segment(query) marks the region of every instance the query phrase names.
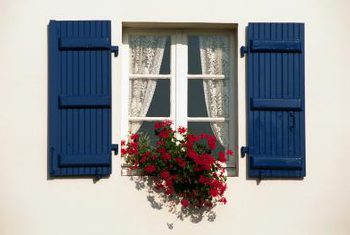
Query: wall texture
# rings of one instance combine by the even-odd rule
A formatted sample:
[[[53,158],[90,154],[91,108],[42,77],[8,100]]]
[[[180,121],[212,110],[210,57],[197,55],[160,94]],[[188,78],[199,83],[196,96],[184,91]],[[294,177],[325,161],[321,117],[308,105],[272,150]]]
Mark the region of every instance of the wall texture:
[[[350,234],[350,174],[349,167],[350,111],[349,106],[350,94],[349,65],[350,43],[349,14],[350,4],[349,0],[298,0],[285,2],[278,0],[220,0],[166,1],[158,0],[138,1],[134,0],[116,1],[109,0],[89,1],[0,0],[0,108],[0,235],[125,234],[193,234],[210,235],[215,233],[230,234]],[[215,208],[216,218],[212,222],[205,218],[197,224],[187,218],[182,221],[165,209],[158,210],[151,207],[146,191],[138,191],[129,177],[120,175],[120,159],[113,158],[113,173],[110,178],[94,182],[90,179],[65,179],[47,180],[47,25],[50,19],[112,19],[113,44],[121,44],[121,21],[196,22],[223,22],[238,23],[238,41],[241,46],[245,40],[245,27],[249,21],[279,21],[306,22],[306,120],[307,176],[303,181],[289,180],[267,180],[260,183],[246,179],[245,159],[239,159],[240,170],[239,176],[228,180],[228,205]],[[121,58],[113,59],[113,91],[114,97],[113,124],[113,142],[119,141],[120,119],[118,108],[120,101],[117,96],[120,91]],[[245,145],[245,59],[238,59],[239,99],[239,145]],[[173,223],[173,229],[169,229],[167,223]]]

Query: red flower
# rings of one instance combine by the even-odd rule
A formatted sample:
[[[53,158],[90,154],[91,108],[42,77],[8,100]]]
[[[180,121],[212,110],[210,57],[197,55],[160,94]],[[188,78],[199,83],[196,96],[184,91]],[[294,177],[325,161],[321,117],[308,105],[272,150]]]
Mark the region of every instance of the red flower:
[[[165,154],[164,152],[161,156],[165,161],[169,161],[171,159],[171,155],[170,154],[165,152]]]
[[[125,146],[126,143],[125,140],[121,140],[121,146]]]
[[[176,131],[173,130],[171,121],[164,121],[155,123],[155,132],[157,136],[156,144],[152,145],[142,143],[138,141],[143,138],[141,134],[134,134],[130,135],[129,142],[121,141],[122,148],[121,153],[125,155],[126,162],[130,164],[130,169],[137,169],[142,171],[144,175],[149,175],[157,192],[161,192],[173,203],[179,202],[184,207],[193,206],[198,207],[207,206],[211,207],[218,203],[226,204],[226,199],[223,195],[227,186],[226,184],[225,169],[219,162],[225,162],[228,155],[234,154],[230,149],[215,156],[208,153],[209,148],[214,151],[217,145],[215,136],[206,134],[197,135],[193,134],[189,134],[187,129],[183,127],[178,127]],[[180,201],[176,200],[180,197]]]
[[[219,161],[223,163],[226,162],[227,158],[226,160],[225,153],[223,152],[219,152]]]
[[[127,154],[128,153],[127,149],[122,148],[121,150],[121,154],[122,156]]]
[[[150,165],[145,167],[144,166],[144,171],[147,173],[151,173],[155,171],[156,171],[156,167],[154,165]]]
[[[187,153],[187,156],[192,159],[196,159],[194,158],[198,157],[198,154],[193,150],[189,149]]]
[[[182,199],[181,202],[181,203],[184,207],[188,207],[190,202],[188,202],[190,201],[186,199]]]
[[[196,163],[200,165],[204,170],[209,170],[211,169],[213,164],[214,164],[216,160],[209,154],[203,154],[200,159],[198,159]]]
[[[170,137],[170,132],[168,130],[164,130],[159,133],[159,137],[163,139],[166,139]]]
[[[199,183],[206,185],[211,185],[209,184],[213,181],[209,178],[201,175],[199,179]]]
[[[181,125],[178,129],[178,131],[181,135],[182,134],[186,133],[187,129],[185,127],[181,127]]]
[[[170,195],[174,194],[174,189],[170,188],[165,190],[165,194]]]
[[[220,200],[220,203],[221,201],[224,205],[225,204],[227,203],[227,199],[224,197],[223,196]]]
[[[166,186],[171,187],[173,186],[173,181],[172,180],[168,178],[165,182]]]
[[[165,180],[169,178],[170,177],[170,173],[166,170],[163,170],[160,174],[161,178]]]
[[[138,141],[139,139],[139,134],[135,133],[136,134],[132,134],[130,138],[135,141]]]
[[[201,136],[202,139],[206,139],[207,141],[207,143],[210,149],[213,150],[216,148],[216,140],[215,136],[211,135],[210,135],[203,133]]]
[[[139,152],[138,146],[139,147],[137,142],[132,142],[129,144],[129,148],[126,150],[128,150],[128,154],[132,155],[134,154],[138,154]]]
[[[219,195],[219,193],[217,189],[215,188],[211,188],[209,191],[210,196],[215,197]]]
[[[170,127],[172,123],[172,121],[170,120],[166,120],[162,122],[156,122],[154,128],[156,129],[160,129],[166,127]]]
[[[187,166],[187,162],[180,158],[175,158],[175,160],[178,164],[179,166],[183,168]]]

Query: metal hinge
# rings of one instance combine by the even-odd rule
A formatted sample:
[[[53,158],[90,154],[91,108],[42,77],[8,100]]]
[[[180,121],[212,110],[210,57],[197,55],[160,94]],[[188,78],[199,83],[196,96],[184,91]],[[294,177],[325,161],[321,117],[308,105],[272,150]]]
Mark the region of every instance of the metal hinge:
[[[244,46],[241,46],[240,50],[240,54],[241,58],[245,56],[243,55],[248,53],[248,47]]]
[[[114,57],[117,57],[119,52],[119,47],[117,46],[112,46],[110,47],[111,53],[114,53]]]
[[[111,147],[112,152],[113,150],[114,155],[117,155],[118,153],[118,144],[112,144]]]
[[[245,146],[242,146],[241,149],[241,156],[242,158],[245,157],[246,154],[249,154],[249,147]]]

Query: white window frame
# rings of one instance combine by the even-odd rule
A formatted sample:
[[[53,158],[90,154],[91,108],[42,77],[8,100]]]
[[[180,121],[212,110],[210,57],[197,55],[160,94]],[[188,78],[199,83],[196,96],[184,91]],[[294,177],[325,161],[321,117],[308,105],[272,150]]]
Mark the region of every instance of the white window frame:
[[[229,134],[230,144],[229,148],[236,150],[235,146],[238,146],[238,110],[237,105],[238,101],[237,88],[237,28],[235,24],[230,24],[230,28],[224,27],[216,27],[210,24],[203,24],[194,26],[193,24],[182,25],[174,24],[161,24],[160,29],[154,29],[154,24],[148,25],[137,23],[135,28],[133,23],[131,27],[123,28],[121,53],[122,63],[121,92],[121,139],[127,139],[129,121],[162,121],[168,119],[172,120],[174,129],[180,126],[187,127],[187,122],[218,122],[229,121]],[[187,74],[188,68],[188,52],[187,39],[188,35],[204,35],[206,34],[214,35],[223,34],[228,35],[230,39],[230,54],[232,55],[231,72],[231,80],[232,89],[229,89],[230,93],[229,118],[192,117],[188,117],[187,113],[188,109],[188,79],[206,79],[215,77],[217,79],[225,79],[224,75],[213,75]],[[129,48],[128,37],[133,34],[141,35],[167,35],[171,37],[170,54],[170,74],[165,75],[163,74],[148,75],[136,74],[129,74]],[[170,117],[128,117],[128,104],[129,92],[129,79],[138,78],[144,77],[150,79],[170,79]],[[234,151],[236,155],[229,158],[226,167],[229,176],[238,176],[238,153]],[[127,169],[126,163],[122,160],[122,175],[134,175],[134,173]],[[175,89],[179,87],[183,89]],[[175,28],[170,30],[168,28]]]

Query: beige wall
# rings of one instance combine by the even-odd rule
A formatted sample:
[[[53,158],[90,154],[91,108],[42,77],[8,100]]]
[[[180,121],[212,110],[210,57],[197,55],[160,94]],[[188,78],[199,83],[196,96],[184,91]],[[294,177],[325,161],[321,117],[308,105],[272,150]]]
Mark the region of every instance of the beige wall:
[[[350,104],[349,56],[350,52],[350,2],[346,0],[296,0],[292,1],[270,0],[237,0],[180,0],[174,1],[156,0],[138,1],[134,0],[114,1],[63,0],[55,1],[34,0],[30,1],[12,0],[0,0],[0,220],[0,235],[123,234],[206,234],[350,234]],[[238,34],[239,46],[245,43],[244,29],[249,21],[287,21],[306,22],[306,104],[307,176],[303,181],[291,180],[266,180],[257,185],[256,181],[246,179],[245,159],[239,159],[240,169],[239,176],[228,180],[228,205],[215,208],[216,218],[212,223],[204,219],[199,223],[193,223],[188,220],[180,221],[165,209],[157,210],[152,208],[146,197],[146,192],[136,190],[135,185],[128,177],[120,176],[120,159],[113,158],[113,173],[110,178],[95,183],[90,179],[64,179],[46,180],[47,164],[46,156],[47,138],[47,25],[50,19],[112,19],[113,43],[121,44],[121,21],[227,22],[239,24]],[[244,59],[238,59],[239,99],[239,145],[245,145],[245,112]],[[119,94],[121,57],[113,60],[113,94]],[[117,134],[120,129],[118,108],[113,109],[113,137],[115,142],[119,140]],[[169,230],[166,223],[174,222],[174,230]]]

